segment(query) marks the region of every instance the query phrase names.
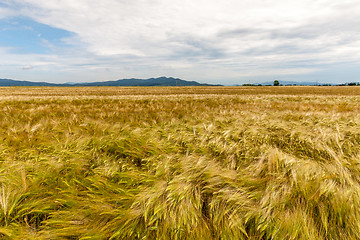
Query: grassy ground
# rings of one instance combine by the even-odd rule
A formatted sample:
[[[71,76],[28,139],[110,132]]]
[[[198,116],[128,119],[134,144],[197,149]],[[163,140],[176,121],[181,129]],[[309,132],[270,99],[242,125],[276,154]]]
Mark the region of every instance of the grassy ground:
[[[360,239],[360,87],[225,87],[145,88],[15,88],[0,88],[0,237],[11,239]]]

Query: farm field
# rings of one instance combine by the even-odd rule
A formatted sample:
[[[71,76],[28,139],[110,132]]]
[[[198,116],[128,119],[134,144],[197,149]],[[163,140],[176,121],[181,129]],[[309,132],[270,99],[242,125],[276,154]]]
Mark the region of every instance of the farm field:
[[[77,88],[27,87],[0,87],[0,239],[255,239],[360,239],[360,87],[315,87],[285,86],[281,87],[84,87]]]

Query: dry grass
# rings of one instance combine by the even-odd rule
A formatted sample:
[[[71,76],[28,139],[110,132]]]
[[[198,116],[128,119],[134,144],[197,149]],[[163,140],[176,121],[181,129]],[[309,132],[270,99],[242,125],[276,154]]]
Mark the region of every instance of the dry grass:
[[[251,87],[97,88],[16,88],[0,88],[0,235],[6,239],[360,239],[360,87]]]

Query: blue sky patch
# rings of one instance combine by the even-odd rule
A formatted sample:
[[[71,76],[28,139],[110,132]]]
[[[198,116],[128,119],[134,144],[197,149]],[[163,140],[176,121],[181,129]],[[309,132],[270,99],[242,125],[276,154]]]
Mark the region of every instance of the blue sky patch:
[[[64,38],[68,38],[74,35],[72,33],[62,29],[54,28],[48,25],[42,24],[27,18],[8,18],[6,19],[0,19],[0,46],[12,48],[12,52],[15,53],[24,54],[28,53],[45,54],[51,53],[56,48],[60,48],[69,46],[63,40]]]
[[[8,4],[0,2],[0,7],[8,7]]]

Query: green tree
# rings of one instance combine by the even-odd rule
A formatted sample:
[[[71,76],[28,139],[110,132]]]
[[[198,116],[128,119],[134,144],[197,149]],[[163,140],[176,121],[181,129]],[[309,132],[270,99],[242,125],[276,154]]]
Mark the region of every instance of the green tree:
[[[278,80],[275,80],[273,84],[275,86],[279,86],[280,84]]]

